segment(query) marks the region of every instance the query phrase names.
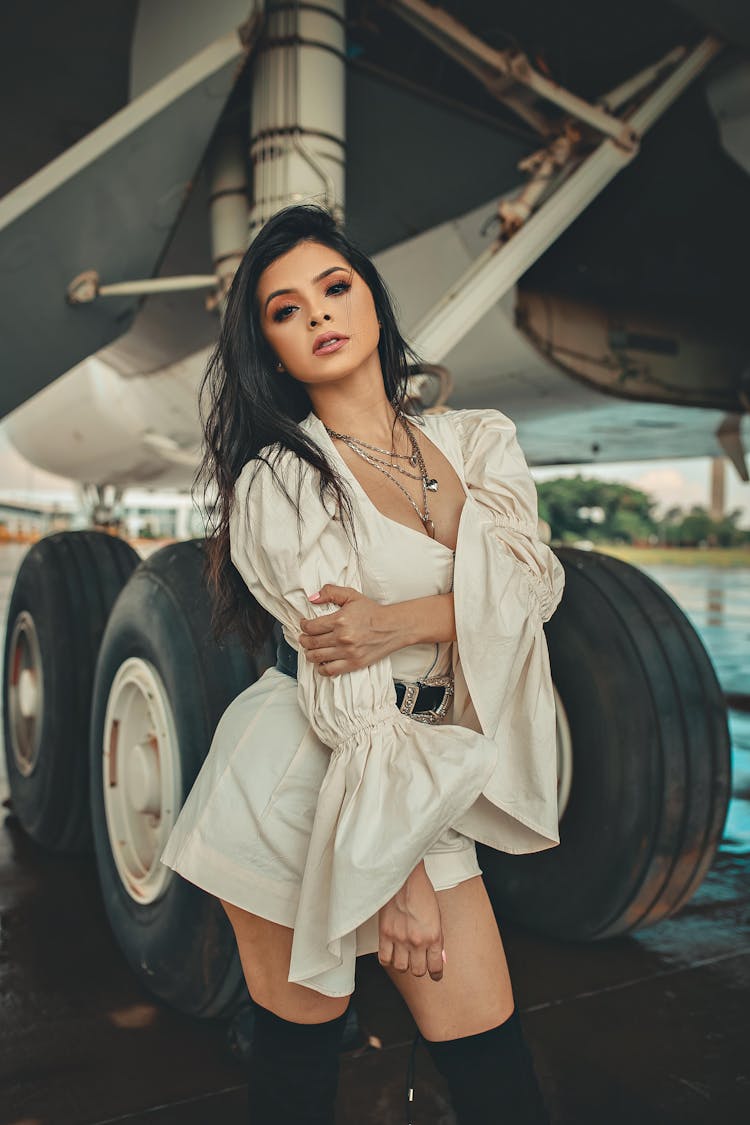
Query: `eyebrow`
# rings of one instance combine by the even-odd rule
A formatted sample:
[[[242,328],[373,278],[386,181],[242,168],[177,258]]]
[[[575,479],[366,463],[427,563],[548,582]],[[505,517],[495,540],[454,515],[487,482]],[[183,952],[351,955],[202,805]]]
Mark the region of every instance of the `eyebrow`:
[[[332,266],[323,271],[311,279],[312,283],[316,284],[332,273],[338,271],[349,272],[351,267],[336,266]],[[264,307],[264,313],[267,311],[268,305],[273,298],[277,296],[295,292],[295,289],[280,289],[272,292],[266,299]]]

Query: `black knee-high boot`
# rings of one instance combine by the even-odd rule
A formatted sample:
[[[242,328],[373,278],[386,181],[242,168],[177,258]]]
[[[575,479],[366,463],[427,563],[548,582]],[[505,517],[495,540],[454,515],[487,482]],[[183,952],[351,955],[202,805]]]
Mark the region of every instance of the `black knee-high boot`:
[[[515,1006],[511,1016],[498,1026],[476,1034],[445,1041],[432,1041],[422,1038],[437,1068],[448,1084],[459,1125],[551,1125],[535,1072],[531,1054],[524,1038],[518,1012]]]
[[[340,1061],[339,1052],[347,1019],[347,1011],[333,1020],[315,1024],[300,1024],[286,1020],[256,1003],[254,1028],[248,1068],[248,1122],[254,1125],[333,1125]]]

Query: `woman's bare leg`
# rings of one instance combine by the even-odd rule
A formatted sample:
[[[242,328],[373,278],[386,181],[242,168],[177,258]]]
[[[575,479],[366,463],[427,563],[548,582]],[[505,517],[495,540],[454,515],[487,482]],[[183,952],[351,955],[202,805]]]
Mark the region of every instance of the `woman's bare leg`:
[[[244,910],[224,900],[219,899],[233,927],[246,983],[253,1001],[290,1022],[311,1024],[329,1021],[343,1014],[349,1003],[349,997],[329,997],[301,985],[288,982],[293,930]]]
[[[429,1040],[447,1040],[475,1034],[497,1026],[512,1014],[514,999],[503,944],[486,890],[481,876],[475,876],[449,889],[437,892],[447,959],[442,979],[436,982],[427,975],[418,978],[409,971],[403,972],[388,965],[383,966],[403,997],[422,1035]]]

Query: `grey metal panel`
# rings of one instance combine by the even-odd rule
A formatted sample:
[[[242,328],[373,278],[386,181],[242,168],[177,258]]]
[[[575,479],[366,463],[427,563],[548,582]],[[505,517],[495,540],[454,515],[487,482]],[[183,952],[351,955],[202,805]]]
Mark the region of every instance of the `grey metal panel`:
[[[0,172],[0,199],[121,109],[128,101],[128,67],[138,0],[65,0],[33,0],[33,4],[0,3]]]
[[[517,162],[526,150],[519,139],[454,107],[429,101],[413,90],[350,65],[347,78],[347,113],[346,228],[368,253],[374,253],[460,214],[489,198],[507,191],[518,182]],[[218,327],[217,317],[205,313],[203,291],[148,296],[141,304],[131,328],[100,353],[108,364],[127,377],[153,373],[214,343]],[[207,273],[211,268],[208,228],[208,191],[203,172],[197,179],[159,270],[160,275]]]
[[[495,195],[499,196],[519,183],[518,161],[529,152],[529,144],[501,126],[468,114],[462,107],[430,98],[427,91],[410,88],[409,84],[350,62],[347,77],[347,232],[371,255],[457,216]]]
[[[725,40],[736,45],[750,46],[750,7],[745,0],[675,0],[677,6],[686,10],[699,19],[704,26],[720,34]]]
[[[0,338],[4,365],[0,377],[0,414],[7,413],[71,367],[125,332],[136,314],[137,298],[108,298],[71,308],[65,301],[66,287],[77,273],[96,268],[103,282],[151,277],[170,238],[211,135],[245,59],[245,49],[237,33],[224,36],[131,103],[0,201]]]

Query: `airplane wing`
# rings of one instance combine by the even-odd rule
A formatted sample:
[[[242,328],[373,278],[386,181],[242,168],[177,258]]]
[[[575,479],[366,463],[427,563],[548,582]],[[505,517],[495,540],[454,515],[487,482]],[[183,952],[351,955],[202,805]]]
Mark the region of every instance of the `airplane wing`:
[[[115,296],[72,311],[64,296],[74,278],[94,262],[102,282],[153,276],[183,210],[210,139],[245,62],[249,43],[247,26],[212,41],[0,200],[0,336],[7,362],[0,387],[0,415],[8,412],[82,360],[127,331],[139,306],[137,296]],[[31,313],[33,307],[38,311],[37,331]]]

